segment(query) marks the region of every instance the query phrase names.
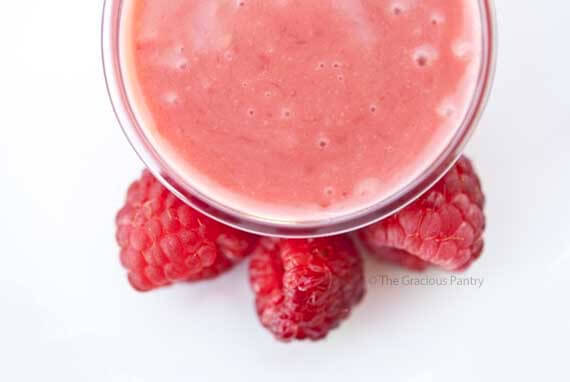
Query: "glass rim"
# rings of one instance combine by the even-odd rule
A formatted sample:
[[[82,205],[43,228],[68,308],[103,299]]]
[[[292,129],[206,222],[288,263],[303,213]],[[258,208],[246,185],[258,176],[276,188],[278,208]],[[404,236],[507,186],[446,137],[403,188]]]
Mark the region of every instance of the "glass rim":
[[[125,136],[139,157],[155,177],[168,189],[187,204],[215,220],[243,231],[270,236],[306,238],[326,236],[350,232],[382,220],[404,208],[418,198],[438,181],[455,164],[473,133],[485,109],[493,83],[496,66],[497,38],[496,20],[493,0],[478,0],[481,17],[482,43],[482,56],[476,87],[466,114],[461,124],[448,144],[428,167],[413,180],[389,197],[361,210],[327,219],[303,222],[286,222],[259,218],[214,200],[200,192],[173,169],[150,142],[140,125],[127,95],[120,58],[120,24],[122,7],[124,0],[105,0],[103,12],[101,32],[101,49],[103,69],[107,90],[113,110]]]

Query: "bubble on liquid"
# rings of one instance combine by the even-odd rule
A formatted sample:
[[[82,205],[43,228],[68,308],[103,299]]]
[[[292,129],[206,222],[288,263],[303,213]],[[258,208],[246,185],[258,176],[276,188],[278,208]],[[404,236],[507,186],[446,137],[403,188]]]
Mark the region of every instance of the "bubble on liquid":
[[[184,54],[184,46],[181,44],[176,44],[168,49],[162,50],[155,50],[153,56],[151,58],[154,64],[163,68],[167,70],[183,70],[189,67],[188,58]]]
[[[445,18],[442,14],[438,12],[434,12],[431,16],[431,24],[434,25],[439,25],[444,23],[445,19]]]
[[[168,104],[175,104],[179,102],[179,97],[177,93],[175,92],[166,92],[163,96],[164,101]]]
[[[437,111],[436,109],[438,115],[443,118],[449,118],[453,116],[456,112],[456,109],[454,105],[452,100],[448,99],[446,99],[438,106]]]
[[[342,75],[338,75],[337,78],[338,81],[344,81],[344,76]]]
[[[181,70],[185,70],[186,69],[189,67],[189,63],[187,59],[185,58],[181,58],[179,59],[178,59],[175,65],[177,69]]]
[[[462,41],[456,41],[452,46],[452,51],[455,56],[462,59],[468,58],[471,52],[471,46],[468,42]]]
[[[335,191],[334,187],[330,186],[328,186],[324,188],[323,192],[325,196],[330,197],[334,196],[335,192]]]
[[[377,105],[373,104],[371,104],[369,108],[370,112],[372,113],[376,113],[378,109]]]
[[[290,119],[292,117],[292,113],[291,109],[287,108],[283,108],[281,111],[281,117],[284,119]]]
[[[246,1],[244,0],[237,0],[237,2],[236,2],[238,7],[244,7],[246,5]]]
[[[247,88],[249,85],[250,84],[246,81],[243,81],[241,84],[242,88]]]
[[[321,135],[317,140],[317,144],[319,149],[323,149],[327,148],[330,144],[330,140],[327,136],[323,135]]]
[[[342,67],[342,63],[338,61],[336,61],[332,63],[332,67],[335,69],[338,69]]]
[[[248,108],[247,113],[250,117],[254,117],[255,115],[255,109],[251,108]]]
[[[272,97],[273,93],[270,91],[265,91],[264,94],[264,96],[268,98]]]
[[[326,65],[324,62],[319,62],[316,67],[316,70],[321,70],[325,69]]]
[[[424,66],[427,64],[428,60],[426,56],[420,54],[416,57],[416,61],[418,65],[423,67]]]
[[[393,2],[390,7],[390,11],[393,15],[398,16],[402,15],[402,14],[408,10],[408,8],[406,4],[404,2],[400,1],[395,1],[397,2]]]
[[[224,54],[224,59],[227,61],[233,61],[234,55],[233,56],[233,52],[230,51],[226,51]]]
[[[374,195],[378,193],[381,189],[382,184],[380,180],[376,178],[366,178],[358,183],[355,187],[354,192],[357,195],[361,197],[369,197]]]
[[[429,65],[433,62],[438,59],[438,51],[433,47],[429,45],[424,45],[415,49],[413,55],[413,59],[416,65],[420,67],[424,67]]]

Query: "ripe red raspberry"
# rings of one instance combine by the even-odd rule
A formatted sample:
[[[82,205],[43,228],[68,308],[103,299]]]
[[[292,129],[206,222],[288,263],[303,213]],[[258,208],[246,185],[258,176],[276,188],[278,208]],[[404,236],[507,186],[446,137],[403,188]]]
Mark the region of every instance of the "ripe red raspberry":
[[[249,267],[251,284],[256,297],[257,312],[263,325],[273,333],[279,340],[307,339],[315,340],[325,337],[330,330],[336,327],[348,316],[352,306],[360,301],[364,293],[364,282],[362,262],[350,239],[345,236],[316,239],[262,239],[253,254]]]
[[[122,264],[128,271],[128,279],[133,288],[140,291],[146,291],[180,281],[191,280],[200,280],[214,277],[228,269],[251,252],[256,241],[255,236],[227,227],[207,217],[186,205],[164,187],[148,171],[144,171],[141,178],[129,187],[125,206],[118,212],[116,219],[116,238],[121,248],[120,258]]]
[[[465,269],[480,256],[483,248],[483,233],[485,226],[485,217],[483,211],[485,201],[479,179],[468,159],[463,156],[452,169],[431,189],[409,206],[398,213],[378,223],[360,231],[359,236],[370,251],[380,258],[393,261],[412,269],[421,270],[432,264],[448,270],[460,271]]]

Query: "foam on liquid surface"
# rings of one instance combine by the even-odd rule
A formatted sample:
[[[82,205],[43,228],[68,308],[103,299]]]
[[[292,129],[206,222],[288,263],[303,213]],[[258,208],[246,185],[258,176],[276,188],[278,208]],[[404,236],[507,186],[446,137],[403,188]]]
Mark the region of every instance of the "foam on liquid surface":
[[[260,0],[133,0],[128,8],[130,23],[128,37],[123,49],[139,108],[146,117],[144,125],[169,160],[205,193],[219,200],[269,218],[289,220],[312,220],[359,208],[390,195],[424,169],[448,141],[464,116],[474,88],[480,62],[480,27],[476,0],[330,0],[314,1],[278,0],[269,2]]]

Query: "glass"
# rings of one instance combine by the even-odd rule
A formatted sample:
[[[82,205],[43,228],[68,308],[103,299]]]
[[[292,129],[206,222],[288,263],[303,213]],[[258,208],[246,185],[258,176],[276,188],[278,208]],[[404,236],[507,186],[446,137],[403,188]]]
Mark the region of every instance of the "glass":
[[[411,203],[440,179],[459,157],[478,123],[486,104],[494,77],[496,53],[496,27],[493,0],[479,0],[482,31],[482,58],[475,91],[465,118],[448,145],[430,166],[414,180],[390,197],[357,212],[338,216],[324,220],[299,222],[285,222],[262,219],[210,198],[196,189],[172,169],[161,156],[157,149],[151,145],[138,121],[128,97],[123,78],[119,51],[120,45],[121,12],[123,7],[123,0],[105,0],[102,25],[102,52],[104,71],[108,92],[117,118],[129,142],[150,171],[172,192],[189,205],[216,220],[239,229],[263,235],[286,237],[318,237],[349,232],[376,222],[398,211]]]

